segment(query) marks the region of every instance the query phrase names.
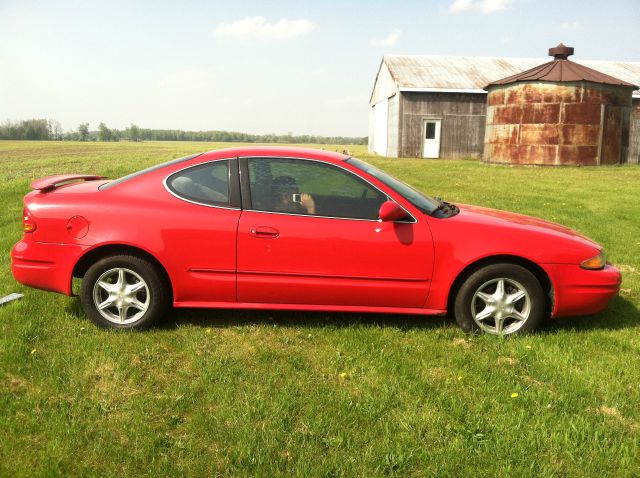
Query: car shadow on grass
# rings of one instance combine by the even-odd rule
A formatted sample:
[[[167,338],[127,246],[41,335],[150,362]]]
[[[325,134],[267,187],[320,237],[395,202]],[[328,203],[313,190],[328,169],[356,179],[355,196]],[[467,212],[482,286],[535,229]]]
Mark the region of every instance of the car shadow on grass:
[[[369,314],[334,312],[304,311],[258,310],[220,309],[174,309],[169,319],[162,322],[158,327],[164,329],[187,325],[207,327],[229,327],[263,325],[272,325],[282,327],[303,327],[334,328],[360,326],[365,327],[392,327],[400,330],[417,329],[432,329],[447,326],[455,326],[455,321],[447,316],[433,316],[390,314]]]
[[[620,296],[616,296],[609,305],[608,309],[596,315],[561,318],[549,320],[541,327],[540,331],[544,333],[555,333],[570,330],[584,331],[597,330],[615,330],[640,327],[640,312],[634,303]]]
[[[452,316],[432,316],[389,314],[373,314],[330,312],[220,309],[174,309],[171,317],[158,326],[162,328],[173,328],[186,324],[205,327],[228,327],[270,324],[285,327],[351,327],[355,326],[376,327],[393,327],[401,330],[412,329],[431,329],[457,326]],[[568,330],[586,331],[591,330],[613,330],[640,327],[640,313],[634,303],[618,295],[611,302],[608,309],[596,315],[554,319],[546,321],[540,328],[540,333],[556,333]]]
[[[446,316],[436,316],[393,314],[359,313],[316,311],[298,311],[255,309],[173,308],[167,315],[155,328],[160,330],[174,329],[180,326],[188,325],[217,328],[264,325],[272,325],[284,327],[350,327],[354,326],[377,327],[393,327],[399,329],[429,329],[447,326],[452,327],[456,326],[454,318]],[[66,312],[79,320],[88,320],[83,310],[79,298],[67,302]]]
[[[156,328],[162,330],[172,329],[186,325],[215,328],[266,325],[272,325],[282,327],[302,327],[333,328],[358,326],[367,327],[392,327],[400,330],[421,329],[452,328],[458,327],[452,316],[427,316],[417,315],[304,311],[260,310],[225,309],[173,309],[166,318]],[[596,330],[614,330],[640,327],[640,313],[634,303],[618,295],[612,301],[607,310],[595,315],[554,319],[546,321],[538,332],[551,334],[571,330],[583,331]],[[87,320],[78,300],[68,301],[67,312],[80,319]]]

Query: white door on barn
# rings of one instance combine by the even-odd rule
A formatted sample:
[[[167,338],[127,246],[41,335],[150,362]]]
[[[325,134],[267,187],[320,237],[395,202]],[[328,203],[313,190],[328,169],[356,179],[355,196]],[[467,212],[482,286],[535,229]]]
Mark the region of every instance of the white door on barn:
[[[423,138],[424,138],[423,155],[424,158],[439,158],[440,154],[440,143],[441,119],[429,119],[424,121]]]

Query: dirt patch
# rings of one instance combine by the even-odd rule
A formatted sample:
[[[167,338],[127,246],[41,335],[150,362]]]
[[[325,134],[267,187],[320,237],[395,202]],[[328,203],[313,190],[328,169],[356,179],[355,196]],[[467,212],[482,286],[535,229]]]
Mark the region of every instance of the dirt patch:
[[[621,425],[633,432],[640,430],[640,424],[634,420],[624,417],[618,409],[614,407],[609,407],[603,404],[598,410],[599,413],[605,416],[609,417],[617,422]]]
[[[608,407],[604,405],[599,408],[599,412],[605,415],[616,417],[620,417],[621,416],[619,411],[614,407]]]
[[[8,389],[12,392],[18,392],[24,390],[27,386],[27,381],[19,377],[9,374],[5,377],[8,384]]]
[[[515,358],[509,357],[499,357],[496,362],[500,365],[517,365],[519,362],[519,360]]]
[[[430,382],[433,381],[441,381],[445,380],[451,376],[451,372],[444,368],[440,367],[434,367],[432,368],[427,368],[422,370],[421,375],[423,378]]]
[[[472,346],[471,342],[465,339],[461,338],[457,338],[452,341],[452,345],[468,349]]]
[[[632,274],[636,274],[638,273],[637,269],[629,265],[621,264],[616,267],[623,273]]]

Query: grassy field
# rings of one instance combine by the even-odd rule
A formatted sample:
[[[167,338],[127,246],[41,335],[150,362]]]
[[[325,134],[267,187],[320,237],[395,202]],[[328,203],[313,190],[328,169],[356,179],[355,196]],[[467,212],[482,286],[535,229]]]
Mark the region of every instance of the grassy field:
[[[624,275],[623,289],[608,311],[597,316],[551,321],[536,335],[506,339],[464,335],[450,319],[346,314],[207,310],[179,312],[161,328],[141,333],[119,333],[96,329],[83,315],[77,299],[29,289],[14,283],[10,270],[9,248],[20,238],[22,197],[32,179],[51,174],[81,172],[116,177],[171,158],[229,145],[198,143],[75,143],[0,142],[0,297],[12,292],[24,292],[25,298],[0,308],[0,476],[389,476],[617,476],[640,477],[640,167],[538,169],[491,166],[474,161],[428,161],[367,158],[363,146],[348,149],[424,191],[453,202],[466,202],[535,215],[571,226],[603,244]]]

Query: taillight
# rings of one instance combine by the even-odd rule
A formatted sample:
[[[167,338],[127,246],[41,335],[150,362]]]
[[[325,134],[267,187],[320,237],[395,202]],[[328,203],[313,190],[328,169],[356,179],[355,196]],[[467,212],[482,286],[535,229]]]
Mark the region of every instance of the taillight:
[[[30,233],[35,231],[36,229],[36,224],[28,209],[25,208],[23,211],[23,229],[25,233]]]

